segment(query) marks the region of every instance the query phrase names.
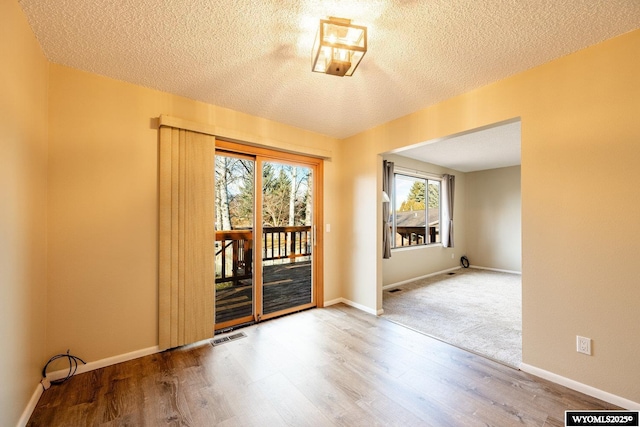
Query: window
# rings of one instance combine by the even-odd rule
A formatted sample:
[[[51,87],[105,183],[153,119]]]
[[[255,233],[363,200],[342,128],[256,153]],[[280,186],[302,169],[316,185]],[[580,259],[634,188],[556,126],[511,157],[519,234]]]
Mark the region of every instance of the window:
[[[441,242],[440,233],[441,180],[436,178],[429,178],[396,173],[394,181],[395,185],[392,209],[393,227],[395,238],[391,245],[395,248],[417,245],[427,245]]]

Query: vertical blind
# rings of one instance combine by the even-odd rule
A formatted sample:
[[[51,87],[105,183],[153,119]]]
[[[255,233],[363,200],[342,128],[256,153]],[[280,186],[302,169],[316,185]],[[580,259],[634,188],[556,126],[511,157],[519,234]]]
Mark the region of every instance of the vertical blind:
[[[159,345],[161,349],[171,348],[212,337],[214,329],[214,294],[215,278],[214,274],[215,241],[214,218],[214,166],[215,138],[211,135],[165,126],[160,127],[159,173]]]

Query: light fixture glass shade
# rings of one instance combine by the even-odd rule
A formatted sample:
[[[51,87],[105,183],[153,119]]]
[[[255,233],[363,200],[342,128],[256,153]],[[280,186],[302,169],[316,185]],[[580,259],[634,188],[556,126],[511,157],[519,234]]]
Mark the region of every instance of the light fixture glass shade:
[[[351,76],[359,64],[367,49],[367,27],[352,25],[350,20],[332,17],[327,20],[321,19],[319,29],[314,44],[312,54],[312,71],[340,76]]]

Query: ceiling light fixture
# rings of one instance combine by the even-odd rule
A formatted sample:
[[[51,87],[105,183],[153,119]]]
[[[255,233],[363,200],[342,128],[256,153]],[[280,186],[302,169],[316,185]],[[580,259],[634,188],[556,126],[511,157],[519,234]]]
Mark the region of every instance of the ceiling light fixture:
[[[352,25],[349,19],[331,17],[327,19],[321,19],[319,28],[312,52],[312,71],[339,76],[351,76],[359,64],[367,49],[367,28],[363,26]]]

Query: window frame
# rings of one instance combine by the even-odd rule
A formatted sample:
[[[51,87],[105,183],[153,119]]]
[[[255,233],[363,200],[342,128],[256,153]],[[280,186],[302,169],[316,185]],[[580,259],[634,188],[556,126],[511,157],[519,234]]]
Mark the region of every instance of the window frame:
[[[427,237],[429,233],[429,226],[428,215],[429,211],[428,202],[428,191],[429,181],[437,181],[439,184],[438,216],[439,220],[439,225],[438,230],[441,230],[442,206],[442,186],[443,176],[419,171],[408,170],[401,167],[396,167],[394,171],[394,177],[391,201],[392,232],[393,238],[391,241],[391,250],[405,250],[413,248],[422,248],[438,246],[442,246],[441,235],[441,231],[438,232],[438,237],[440,241],[429,243]],[[424,243],[420,243],[396,246],[397,232],[397,213],[396,209],[397,179],[398,175],[414,179],[424,180],[425,184],[425,236]]]

